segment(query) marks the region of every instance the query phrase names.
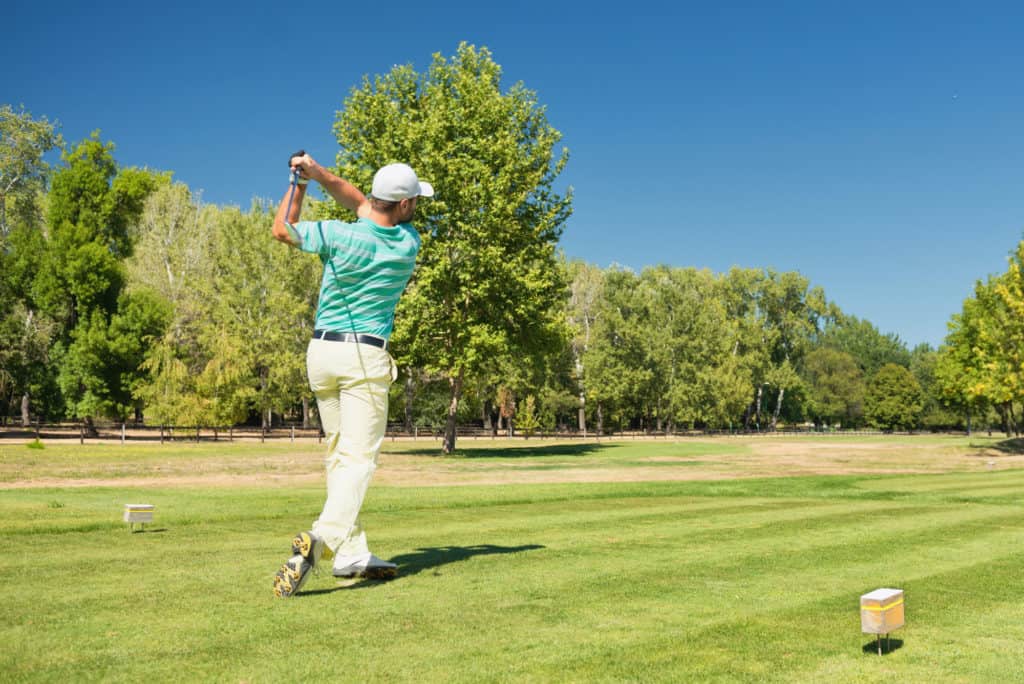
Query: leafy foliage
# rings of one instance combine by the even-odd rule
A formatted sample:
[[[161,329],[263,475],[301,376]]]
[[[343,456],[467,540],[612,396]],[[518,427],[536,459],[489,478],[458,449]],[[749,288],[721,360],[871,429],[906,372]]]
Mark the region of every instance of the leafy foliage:
[[[501,71],[488,50],[462,43],[451,60],[437,53],[427,73],[418,74],[409,66],[398,66],[385,75],[367,79],[349,95],[334,127],[339,142],[338,173],[359,186],[368,188],[375,169],[393,161],[407,162],[436,187],[437,198],[420,206],[423,241],[417,270],[397,310],[393,349],[399,361],[446,378],[450,391],[445,450],[455,448],[455,419],[466,381],[503,365],[536,366],[562,342],[564,321],[558,316],[564,287],[554,249],[571,206],[571,194],[556,191],[553,184],[569,158],[565,150],[556,156],[554,148],[562,135],[546,121],[545,111],[532,91],[519,84],[501,92]]]
[[[888,430],[911,429],[917,427],[923,408],[923,394],[917,380],[909,370],[897,364],[886,364],[869,380],[865,397],[865,414],[871,425]]]

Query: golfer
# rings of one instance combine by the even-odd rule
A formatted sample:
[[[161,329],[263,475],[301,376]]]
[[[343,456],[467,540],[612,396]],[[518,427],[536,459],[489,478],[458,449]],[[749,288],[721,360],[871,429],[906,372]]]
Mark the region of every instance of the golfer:
[[[273,237],[305,252],[317,254],[324,265],[314,332],[306,353],[309,384],[316,397],[327,446],[326,465],[327,495],[323,510],[310,531],[297,534],[292,543],[292,555],[274,577],[274,594],[286,598],[300,590],[314,565],[334,555],[334,576],[394,577],[398,567],[371,554],[358,515],[376,466],[388,416],[388,390],[398,371],[387,349],[396,305],[411,276],[421,240],[411,223],[419,197],[433,197],[432,185],[421,181],[407,164],[390,164],[379,169],[374,176],[370,199],[346,181],[328,171],[303,152],[295,154],[289,162],[298,182],[281,201],[273,226]],[[318,182],[333,199],[357,215],[353,224],[336,220],[297,222],[309,179]]]

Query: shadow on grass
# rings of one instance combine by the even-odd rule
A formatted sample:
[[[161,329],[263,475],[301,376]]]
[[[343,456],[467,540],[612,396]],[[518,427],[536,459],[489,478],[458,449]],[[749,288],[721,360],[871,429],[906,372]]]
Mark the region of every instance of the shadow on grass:
[[[448,564],[462,561],[475,556],[484,555],[509,554],[546,548],[542,545],[533,544],[509,547],[487,544],[470,546],[433,547],[417,549],[415,552],[396,556],[388,560],[398,565],[398,575],[395,579],[387,580],[366,579],[353,584],[326,589],[312,590],[299,593],[295,597],[310,596],[333,593],[337,591],[371,587],[386,582],[398,581],[405,577],[413,576],[427,570]]]
[[[1011,439],[1007,439],[997,443],[988,446],[988,448],[996,450],[1009,455],[1017,455],[1024,454],[1024,438],[1015,438]]]
[[[581,456],[593,453],[602,449],[613,448],[617,445],[604,445],[595,443],[547,445],[541,444],[526,446],[491,448],[457,448],[453,456],[457,458],[517,458],[551,456]],[[421,448],[400,451],[403,454],[437,456],[442,454],[440,445],[430,448]]]
[[[903,647],[904,641],[900,639],[894,639],[882,637],[880,640],[873,639],[862,647],[862,651],[867,654],[879,655],[879,645],[881,648],[881,655],[887,655]]]

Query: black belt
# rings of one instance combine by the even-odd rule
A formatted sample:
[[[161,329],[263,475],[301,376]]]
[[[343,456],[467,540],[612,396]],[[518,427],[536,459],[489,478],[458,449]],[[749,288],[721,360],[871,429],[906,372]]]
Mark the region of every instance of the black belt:
[[[354,333],[314,330],[313,339],[317,339],[330,341],[351,342],[371,345],[380,348],[386,348],[387,344],[387,340],[378,336]]]

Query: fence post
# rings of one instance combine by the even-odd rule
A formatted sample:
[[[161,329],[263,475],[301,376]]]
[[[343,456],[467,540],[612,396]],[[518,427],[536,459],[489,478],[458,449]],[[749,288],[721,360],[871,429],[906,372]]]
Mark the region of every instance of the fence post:
[[[261,443],[264,443],[265,440],[266,428],[265,426],[261,424]]]
[[[122,422],[121,437],[121,441],[122,445],[125,443],[126,439],[126,429],[125,424],[126,423]]]
[[[163,444],[164,442],[164,427],[161,423],[160,430],[160,443]]]
[[[295,437],[295,428],[293,424],[291,427],[290,435],[290,439],[291,443],[294,443]]]
[[[80,444],[84,446],[84,423],[80,425]]]

